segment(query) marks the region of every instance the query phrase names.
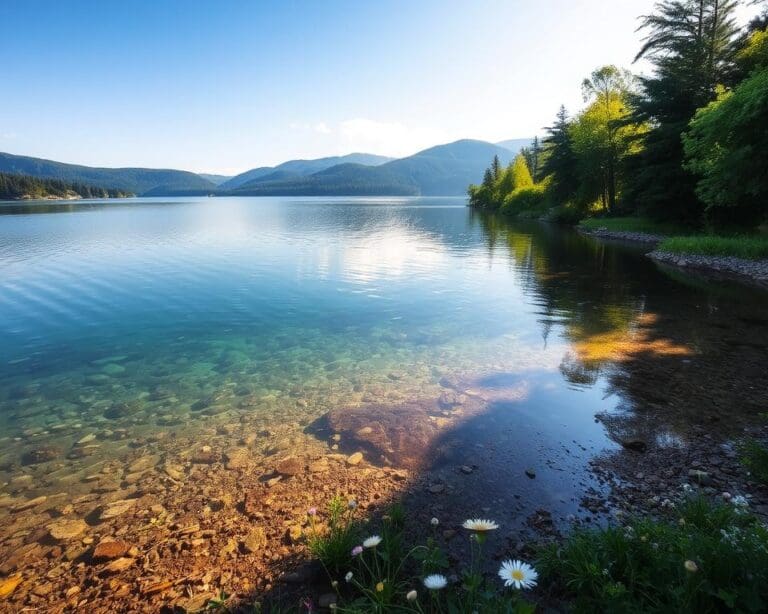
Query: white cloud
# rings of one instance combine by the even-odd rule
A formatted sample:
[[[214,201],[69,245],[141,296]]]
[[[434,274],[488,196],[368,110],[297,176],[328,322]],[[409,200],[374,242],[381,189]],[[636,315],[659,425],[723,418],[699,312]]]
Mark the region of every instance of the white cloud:
[[[330,155],[330,148],[338,154],[354,152],[365,152],[398,157],[409,155],[425,148],[452,140],[451,136],[420,126],[408,126],[400,122],[380,121],[368,118],[358,117],[331,124],[325,121],[315,122],[291,122],[288,126],[290,130],[305,133],[307,139],[314,135],[316,145],[321,143],[326,155]]]

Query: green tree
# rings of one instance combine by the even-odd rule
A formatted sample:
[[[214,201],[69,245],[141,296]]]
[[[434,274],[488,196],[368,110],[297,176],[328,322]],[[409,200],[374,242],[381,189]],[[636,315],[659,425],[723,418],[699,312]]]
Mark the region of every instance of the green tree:
[[[551,201],[556,205],[564,205],[572,199],[578,187],[577,166],[577,159],[574,151],[570,128],[570,122],[566,108],[562,105],[557,114],[555,123],[549,127],[545,128],[547,135],[543,141],[543,162],[539,172],[541,177],[548,177],[549,184],[548,191]]]
[[[717,100],[697,112],[683,141],[687,159],[686,168],[698,177],[697,194],[705,204],[708,221],[721,227],[731,225],[750,226],[766,218],[768,210],[768,110],[768,68],[756,71],[731,92],[722,91]]]
[[[499,179],[501,175],[501,164],[498,155],[494,155],[494,157],[491,166],[491,171],[494,182]]]
[[[714,99],[717,84],[731,84],[734,78],[734,60],[737,47],[737,30],[734,20],[736,0],[666,0],[655,4],[655,13],[641,17],[641,28],[647,34],[636,59],[646,58],[653,63],[653,75],[639,79],[639,94],[630,98],[634,123],[652,126],[641,138],[643,144],[629,161],[627,195],[640,211],[658,219],[697,223],[700,219],[703,208],[695,193],[696,178],[683,167],[684,155],[681,136],[698,108],[705,106]]]
[[[534,182],[535,183],[539,182],[541,179],[540,173],[542,160],[542,146],[537,135],[535,137],[530,147],[524,147],[521,151],[526,161]]]
[[[580,116],[576,132],[583,154],[594,158],[589,163],[589,175],[595,174],[599,175],[600,197],[608,214],[616,210],[617,188],[617,177],[620,165],[629,148],[625,136],[627,129],[626,117],[628,113],[626,99],[631,87],[632,77],[627,71],[623,71],[609,64],[596,70],[582,84],[584,101],[592,103]]]
[[[530,187],[534,185],[533,179],[524,155],[518,153],[510,167],[510,172],[512,176],[512,186],[514,190]]]

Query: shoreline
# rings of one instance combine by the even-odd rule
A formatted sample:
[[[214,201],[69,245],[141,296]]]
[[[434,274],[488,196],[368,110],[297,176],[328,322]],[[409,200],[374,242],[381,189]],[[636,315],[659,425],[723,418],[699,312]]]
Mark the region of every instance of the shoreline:
[[[645,255],[658,263],[676,267],[684,270],[701,272],[706,274],[720,276],[735,281],[768,289],[768,259],[752,260],[730,256],[713,256],[701,254],[668,252],[654,249]],[[600,239],[627,241],[656,246],[667,237],[648,233],[636,232],[614,231],[603,229],[591,231],[577,227],[578,232],[583,235]]]

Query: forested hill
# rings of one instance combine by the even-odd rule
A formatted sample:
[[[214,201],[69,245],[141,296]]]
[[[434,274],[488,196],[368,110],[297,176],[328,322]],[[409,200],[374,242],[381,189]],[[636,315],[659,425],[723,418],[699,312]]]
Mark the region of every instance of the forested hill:
[[[347,155],[321,158],[310,160],[291,160],[280,164],[274,167],[258,167],[235,176],[222,183],[219,189],[230,190],[237,189],[251,182],[260,181],[290,180],[309,176],[335,166],[346,164],[354,164],[368,166],[377,166],[392,160],[388,157],[364,153],[353,153]]]
[[[67,182],[55,179],[44,179],[23,175],[0,173],[0,200],[43,199],[112,198],[119,198],[133,196],[130,192],[113,189],[109,189],[77,183]]]
[[[273,174],[253,180],[232,191],[231,194],[254,195],[423,195],[428,196],[465,194],[467,182],[483,172],[488,160],[497,156],[506,163],[514,157],[512,152],[496,145],[482,141],[472,140],[461,140],[455,142],[426,149],[411,156],[375,166],[367,166],[359,164],[340,164],[303,177],[280,177]]]
[[[201,193],[214,190],[216,185],[194,173],[177,170],[137,168],[100,168],[69,164],[37,158],[9,154],[0,152],[0,172],[21,175],[26,175],[43,179],[52,179],[141,195],[149,193],[158,194],[183,193]]]

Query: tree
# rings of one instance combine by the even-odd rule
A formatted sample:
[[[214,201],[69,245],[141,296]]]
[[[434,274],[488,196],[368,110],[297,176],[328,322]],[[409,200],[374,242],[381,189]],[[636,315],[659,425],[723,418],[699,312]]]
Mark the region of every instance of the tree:
[[[696,178],[683,167],[682,134],[698,108],[705,106],[715,98],[717,84],[732,84],[734,77],[734,59],[737,47],[737,31],[733,17],[737,0],[666,0],[656,4],[654,14],[642,16],[640,29],[646,32],[644,43],[635,59],[648,58],[655,65],[652,76],[639,79],[639,94],[629,97],[633,111],[632,120],[638,124],[648,124],[652,128],[641,137],[642,145],[629,161],[627,195],[640,211],[658,219],[697,223],[700,219],[703,208],[695,193]]]
[[[632,77],[627,71],[623,71],[609,64],[596,70],[582,84],[582,91],[585,102],[593,101],[580,118],[580,122],[585,129],[577,132],[583,137],[580,142],[597,158],[594,162],[601,176],[601,198],[608,213],[613,213],[616,208],[618,166],[628,149],[620,131],[626,131],[626,121],[622,128],[622,122],[627,116],[626,99],[631,87]]]
[[[538,136],[535,136],[531,146],[522,148],[521,152],[525,158],[527,164],[534,182],[535,183],[541,180],[540,171],[542,159],[542,147],[540,142]]]
[[[491,171],[493,180],[498,180],[501,174],[501,166],[500,161],[498,155],[494,155],[491,167]]]
[[[532,176],[525,158],[522,154],[518,154],[510,166],[510,172],[512,176],[512,184],[513,190],[524,189],[522,188],[532,187],[534,183]]]
[[[768,103],[768,69],[763,68],[744,81],[731,92],[722,91],[716,101],[698,111],[684,137],[684,147],[687,158],[686,167],[699,178],[696,188],[697,194],[705,204],[708,221],[719,226],[737,225],[749,227],[766,218],[768,211]]]
[[[543,149],[544,159],[539,173],[542,177],[549,177],[549,185],[548,190],[551,200],[557,205],[562,205],[568,202],[574,195],[578,187],[577,170],[577,161],[573,146],[570,130],[570,123],[566,108],[562,105],[557,114],[555,123],[549,127],[545,128],[547,135],[543,141]]]

